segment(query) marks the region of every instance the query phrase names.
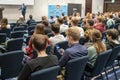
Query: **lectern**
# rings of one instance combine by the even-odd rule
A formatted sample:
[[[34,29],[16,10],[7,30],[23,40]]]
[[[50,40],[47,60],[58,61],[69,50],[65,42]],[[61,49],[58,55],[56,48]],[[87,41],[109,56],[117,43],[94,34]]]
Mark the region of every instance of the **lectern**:
[[[0,21],[3,17],[3,13],[2,13],[4,9],[3,7],[0,7]]]

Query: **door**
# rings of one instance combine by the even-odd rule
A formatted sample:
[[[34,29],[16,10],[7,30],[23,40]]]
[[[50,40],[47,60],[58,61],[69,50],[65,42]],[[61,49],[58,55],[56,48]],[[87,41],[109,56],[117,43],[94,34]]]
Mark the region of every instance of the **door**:
[[[68,6],[68,16],[70,16],[74,14],[75,13],[80,13],[81,16],[81,4],[79,4],[69,3]]]
[[[92,10],[92,0],[86,0],[85,9],[85,14],[87,14],[87,12],[90,12],[91,14]]]

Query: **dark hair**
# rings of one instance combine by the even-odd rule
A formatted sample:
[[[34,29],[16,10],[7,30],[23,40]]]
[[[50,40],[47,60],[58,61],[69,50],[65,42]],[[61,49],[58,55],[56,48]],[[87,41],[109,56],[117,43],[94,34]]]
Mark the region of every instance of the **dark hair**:
[[[119,19],[120,17],[120,12],[118,15]]]
[[[55,33],[59,33],[60,29],[60,25],[58,24],[52,24],[51,26],[51,30]]]
[[[29,18],[32,19],[34,17],[31,15],[29,15]]]
[[[7,18],[3,18],[1,21],[1,25],[3,23],[7,25],[8,23],[8,19]]]
[[[63,24],[63,19],[61,18],[59,18],[58,21],[60,24]]]
[[[48,39],[49,38],[45,35],[39,34],[35,34],[37,35],[33,36],[32,43],[37,51],[40,51],[38,52],[45,50],[47,45]]]
[[[42,21],[42,22],[45,26],[46,27],[50,26],[49,25],[49,22],[46,20]]]
[[[111,37],[113,40],[118,39],[119,33],[116,29],[110,29],[106,31],[106,34],[110,36],[111,36]]]
[[[64,13],[62,13],[62,16],[64,16]]]
[[[51,16],[49,17],[52,19],[55,17]]]
[[[35,26],[35,31],[34,29],[35,34],[45,34],[44,27],[45,27],[44,24],[40,24],[42,23],[38,24]]]
[[[111,14],[110,13],[109,18],[113,18],[113,15]]]
[[[87,23],[91,26],[95,25],[94,24],[94,21],[92,20],[86,20]]]

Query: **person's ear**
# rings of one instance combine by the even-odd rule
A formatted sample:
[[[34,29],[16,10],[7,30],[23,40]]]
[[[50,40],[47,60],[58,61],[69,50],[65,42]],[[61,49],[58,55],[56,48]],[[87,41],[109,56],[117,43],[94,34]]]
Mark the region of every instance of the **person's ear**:
[[[49,39],[47,37],[46,40],[46,49],[50,43]]]
[[[35,50],[36,50],[34,44],[32,44],[32,48]]]
[[[72,36],[69,36],[69,39],[72,40],[73,39]]]

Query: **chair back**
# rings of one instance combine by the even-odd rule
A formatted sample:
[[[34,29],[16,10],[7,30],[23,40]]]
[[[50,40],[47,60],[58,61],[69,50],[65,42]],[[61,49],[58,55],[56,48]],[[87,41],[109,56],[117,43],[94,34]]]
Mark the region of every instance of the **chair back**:
[[[54,34],[52,33],[48,33],[47,35],[49,38],[54,36]]]
[[[120,46],[116,46],[118,47],[113,48],[110,56],[108,59],[108,61],[105,67],[112,66],[114,62],[114,61],[117,57],[120,51]]]
[[[1,74],[0,78],[3,80],[3,79],[12,78],[18,76],[20,71],[21,71],[22,67],[22,62],[24,54],[24,52],[22,51],[10,51],[12,52],[8,52],[0,55],[0,60]]]
[[[32,73],[30,77],[29,76],[29,80],[57,80],[57,75],[60,70],[60,66],[54,66],[49,68],[48,68],[37,71]]]
[[[23,27],[25,28],[23,29],[27,29],[28,25],[29,24],[21,24],[18,26]]]
[[[84,45],[84,37],[80,37],[79,42],[81,45]]]
[[[51,53],[52,46],[50,45],[48,45],[46,49],[46,53],[49,55],[53,53]]]
[[[65,75],[65,80],[81,80],[81,77],[83,73],[85,67],[88,60],[88,56],[84,56],[82,57],[81,57],[74,59],[71,60],[67,63]]]
[[[11,30],[9,29],[2,29],[1,31],[0,29],[0,33],[6,33],[7,37],[11,38],[10,37],[10,34]]]
[[[11,38],[23,38],[25,32],[23,31],[16,31],[11,33]]]
[[[64,32],[59,33],[61,34],[65,37],[66,37],[66,33]]]
[[[91,74],[92,76],[96,76],[100,74],[104,69],[110,55],[112,50],[110,50],[112,49],[108,50],[102,53],[98,54],[98,56],[95,63],[94,68]]]
[[[22,50],[23,40],[23,38],[15,38],[17,39],[12,39],[7,42],[7,46],[6,50],[9,52],[10,51]]]
[[[26,29],[22,26],[18,26],[20,27],[15,27],[14,26],[13,31],[24,31]]]
[[[29,39],[30,41],[31,36],[27,36],[27,37],[25,41],[26,45],[30,44],[29,43]]]
[[[68,41],[62,41],[64,42],[60,42],[55,45],[54,49],[54,53],[58,58],[59,59],[60,59],[62,55],[60,53],[60,49],[63,48],[64,50],[68,48],[69,46],[68,45]]]
[[[5,42],[6,40],[7,35],[4,33],[0,33],[0,44]]]
[[[35,30],[32,30],[29,32],[28,33],[29,36],[33,35],[34,31]]]
[[[116,23],[114,26],[115,29],[119,30],[120,24],[120,23]]]
[[[28,28],[28,32],[30,32],[30,31],[35,29],[35,26],[29,26]]]

